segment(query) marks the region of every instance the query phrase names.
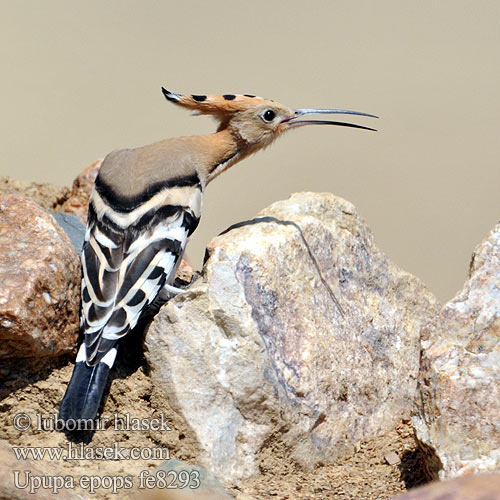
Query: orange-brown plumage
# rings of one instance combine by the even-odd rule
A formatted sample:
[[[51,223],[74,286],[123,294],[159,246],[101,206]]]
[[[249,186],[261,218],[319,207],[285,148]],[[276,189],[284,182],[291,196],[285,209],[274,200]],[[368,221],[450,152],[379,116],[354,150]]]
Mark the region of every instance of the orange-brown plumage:
[[[170,101],[186,108],[196,111],[201,114],[224,114],[237,112],[252,108],[259,105],[272,105],[273,101],[258,96],[234,94],[214,95],[184,95],[168,91],[163,89],[165,97]]]
[[[331,109],[294,109],[269,99],[247,94],[243,95],[239,94],[208,95],[200,94],[185,95],[169,91],[163,88],[163,93],[167,100],[179,106],[192,110],[197,114],[210,115],[220,122],[216,133],[208,136],[199,136],[193,137],[204,147],[208,145],[206,162],[200,162],[196,167],[203,177],[209,182],[233,165],[253,153],[268,146],[280,135],[290,129],[309,124],[323,124],[338,125],[373,130],[366,127],[348,123],[320,120],[300,120],[303,116],[313,114],[349,114],[373,117],[375,115],[351,111]],[[213,165],[220,165],[217,169],[213,169]],[[234,151],[234,155],[230,155],[230,151]],[[173,141],[170,145],[175,148]],[[192,146],[196,149],[196,143]]]

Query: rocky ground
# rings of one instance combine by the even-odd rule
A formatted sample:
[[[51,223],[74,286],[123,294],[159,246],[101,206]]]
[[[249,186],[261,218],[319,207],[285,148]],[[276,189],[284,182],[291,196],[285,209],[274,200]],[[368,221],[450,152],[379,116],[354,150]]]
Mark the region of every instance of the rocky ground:
[[[243,482],[232,490],[236,498],[261,500],[268,499],[337,499],[382,500],[426,481],[420,453],[409,421],[403,421],[393,430],[385,435],[359,444],[356,452],[331,464],[318,466],[311,472],[298,471],[290,464],[286,455],[270,440],[260,464],[261,474]],[[13,424],[14,417],[21,413],[28,413],[36,424],[36,414],[50,418],[57,407],[71,373],[72,365],[67,364],[36,379],[27,379],[25,387],[14,392],[0,402],[0,438],[16,446],[66,447],[69,441],[64,433],[53,431],[17,431]],[[128,414],[138,418],[150,418],[158,414],[154,407],[158,396],[144,365],[138,365],[121,363],[106,404],[106,414]],[[113,425],[92,435],[92,447],[111,446],[115,441],[126,447],[169,447],[173,458],[193,463],[198,452],[196,443],[189,439],[190,433],[172,411],[167,415],[173,418],[171,431],[165,433],[126,431],[115,431]],[[163,460],[137,461],[64,461],[47,459],[30,464],[30,471],[35,467],[46,475],[72,475],[77,478],[84,474],[96,476],[134,476],[134,484],[139,484],[139,474],[144,470],[152,472]],[[115,495],[101,488],[93,498],[114,499]],[[74,492],[84,494],[89,492],[75,487]],[[127,491],[122,491],[119,498],[128,498]],[[22,460],[16,466],[23,469]]]
[[[55,430],[57,410],[71,374],[78,334],[79,256],[89,194],[101,162],[94,162],[76,179],[72,189],[0,179],[0,339],[0,499],[31,498],[28,488],[16,487],[13,480],[28,482],[43,499],[57,486],[59,498],[219,499],[388,499],[409,489],[407,500],[500,498],[495,489],[499,476],[477,477],[478,472],[496,473],[500,470],[499,370],[500,250],[500,225],[496,226],[475,251],[464,289],[442,306],[417,278],[400,269],[376,247],[373,235],[352,204],[328,193],[298,193],[263,210],[257,217],[229,229],[209,244],[203,270],[186,292],[169,301],[149,324],[142,324],[126,338],[109,382],[98,431],[73,433]],[[145,478],[180,477],[180,471],[201,480],[201,487],[174,495],[170,490],[143,488]],[[97,456],[104,448],[141,451],[142,457],[130,460]],[[46,454],[42,460],[27,460],[15,455],[33,447]],[[70,449],[86,453],[86,459],[49,456]],[[412,489],[434,478],[445,479],[466,474],[463,479]],[[189,282],[192,270],[184,264],[179,277]],[[152,422],[163,422],[163,428],[148,428]],[[97,490],[93,493],[87,479],[91,478]],[[53,217],[48,211],[66,213]]]
[[[245,481],[239,489],[254,498],[260,500],[273,498],[280,499],[328,499],[349,500],[353,499],[366,500],[381,500],[389,498],[396,494],[424,483],[429,480],[422,465],[422,456],[414,437],[413,431],[408,421],[404,421],[394,430],[383,436],[361,443],[353,454],[343,458],[332,464],[317,466],[312,472],[306,473],[287,467],[287,457],[271,445],[268,456],[261,465],[262,476],[258,476]]]
[[[112,421],[104,430],[93,433],[71,434],[53,430],[39,430],[39,418],[43,418],[44,425],[50,429],[53,424],[54,413],[57,409],[72,371],[72,362],[64,365],[40,376],[27,378],[25,387],[14,392],[0,402],[0,439],[8,441],[11,445],[25,447],[31,446],[67,449],[70,442],[77,447],[81,443],[96,449],[101,446],[112,446],[116,443],[125,448],[156,449],[169,449],[172,457],[181,460],[192,460],[196,455],[196,446],[189,438],[189,434],[175,418],[171,426],[172,430],[167,432],[141,431],[126,429],[127,423],[116,425]],[[159,414],[154,408],[154,403],[157,393],[145,371],[144,366],[123,362],[115,373],[111,392],[107,398],[105,415],[114,420],[114,414],[139,419],[151,419]],[[78,480],[83,475],[103,477],[107,476],[120,477],[132,476],[137,486],[141,470],[151,471],[165,459],[137,460],[46,460],[31,462],[32,466],[49,476],[63,476],[69,474]],[[20,414],[28,414],[32,422],[32,427],[24,432],[15,428],[15,417]],[[116,498],[116,494],[112,494],[105,488],[98,488],[97,498]],[[67,491],[85,494],[89,492],[77,486]],[[125,489],[119,495],[125,499],[129,492]],[[20,460],[16,465],[21,468],[24,461]],[[171,418],[173,411],[164,415]]]
[[[71,191],[68,187],[62,187],[49,184],[42,184],[22,181],[8,177],[0,177],[0,194],[18,194],[24,197],[32,200],[47,210],[56,211],[60,211],[65,202],[69,199]]]

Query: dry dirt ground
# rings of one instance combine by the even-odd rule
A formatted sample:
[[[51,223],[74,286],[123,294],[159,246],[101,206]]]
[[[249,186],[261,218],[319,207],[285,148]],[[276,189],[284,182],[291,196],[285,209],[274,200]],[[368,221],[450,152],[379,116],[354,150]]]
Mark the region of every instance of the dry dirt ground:
[[[291,470],[287,466],[286,458],[276,453],[273,457],[270,452],[261,465],[262,475],[246,481],[238,490],[248,494],[250,498],[257,500],[272,499],[280,500],[289,499],[384,500],[428,481],[425,471],[422,467],[422,456],[413,436],[413,431],[408,421],[402,422],[395,430],[381,437],[362,443],[353,455],[342,459],[333,464],[319,466],[313,472],[307,473]]]
[[[10,445],[26,447],[31,446],[67,449],[71,441],[72,446],[111,447],[116,443],[122,448],[156,449],[169,448],[171,458],[196,464],[198,449],[185,422],[169,408],[167,401],[152,385],[143,359],[134,365],[129,358],[118,364],[106,402],[103,415],[111,418],[103,430],[76,436],[58,431],[38,429],[39,415],[50,426],[71,374],[72,366],[66,359],[55,369],[44,368],[36,376],[22,373],[13,381],[2,387],[0,403],[0,439],[8,441]],[[238,499],[335,499],[372,500],[385,499],[426,481],[421,465],[421,455],[415,442],[409,422],[402,422],[397,428],[386,435],[361,444],[356,453],[333,464],[323,465],[310,472],[296,470],[287,459],[286,452],[276,443],[268,443],[260,465],[261,475],[249,479],[230,491]],[[150,473],[164,460],[154,458],[135,460],[72,460],[50,459],[47,455],[44,460],[22,465],[22,461],[14,462],[22,469],[33,467],[47,475],[69,475],[75,478],[75,488],[70,492],[97,499],[133,498],[133,489],[124,488],[117,494],[113,494],[110,488],[99,487],[93,495],[78,486],[78,479],[83,475],[101,477],[128,477],[134,487],[139,486],[141,470]],[[115,413],[137,419],[159,417],[171,418],[169,431],[118,429],[113,420]],[[32,424],[30,429],[23,431],[16,429],[12,420],[20,413],[29,415]]]
[[[70,195],[71,189],[67,187],[56,186],[51,184],[41,184],[18,180],[7,176],[0,176],[0,194],[18,194],[27,198],[31,199],[47,210],[54,211],[59,211],[61,207]]]

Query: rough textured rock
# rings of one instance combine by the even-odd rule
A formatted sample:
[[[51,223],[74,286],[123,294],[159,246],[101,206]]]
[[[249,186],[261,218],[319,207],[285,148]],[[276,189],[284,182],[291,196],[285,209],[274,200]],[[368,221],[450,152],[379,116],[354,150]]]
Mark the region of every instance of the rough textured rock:
[[[9,177],[0,177],[0,195],[7,194],[17,194],[34,201],[42,207],[50,211],[52,210],[57,211],[61,210],[61,206],[65,203],[70,193],[69,187],[63,187],[45,183],[43,184],[18,180],[13,179]]]
[[[284,448],[289,460],[307,468],[351,452],[357,443],[392,429],[402,418],[409,415],[415,393],[419,362],[419,333],[438,309],[436,299],[416,278],[398,268],[375,246],[371,232],[351,204],[330,194],[299,193],[260,212],[262,219],[240,225],[213,240],[208,247],[209,257],[202,274],[188,290],[165,305],[153,322],[146,337],[147,357],[154,383],[162,388],[172,406],[184,417],[195,433],[202,449],[200,462],[228,484],[258,472],[260,454],[272,445]]]
[[[441,482],[434,482],[424,486],[417,488],[397,497],[392,497],[392,500],[500,500],[500,475],[492,474],[487,474],[475,475],[471,474],[465,476]]]
[[[0,359],[11,358],[36,358],[60,355],[74,348],[78,330],[80,271],[79,259],[71,242],[54,218],[34,202],[15,195],[0,195],[0,305]]]
[[[85,226],[87,222],[88,205],[91,192],[100,167],[103,160],[97,160],[82,171],[73,182],[71,193],[62,208],[63,212],[76,215]]]
[[[470,267],[469,278],[461,292],[444,306],[433,328],[428,330],[422,340],[423,351],[421,373],[419,379],[419,391],[420,413],[412,419],[420,440],[435,450],[443,468],[439,473],[442,478],[467,472],[500,471],[500,235],[500,223],[476,249]]]

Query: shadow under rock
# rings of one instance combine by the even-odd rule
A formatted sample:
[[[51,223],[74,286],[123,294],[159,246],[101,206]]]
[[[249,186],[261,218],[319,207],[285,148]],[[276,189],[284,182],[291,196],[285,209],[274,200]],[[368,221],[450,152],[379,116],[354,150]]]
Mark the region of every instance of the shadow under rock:
[[[48,357],[28,358],[16,358],[9,360],[0,360],[0,402],[14,392],[22,389],[39,381],[45,380],[49,377],[53,370],[61,368],[73,360],[75,354],[68,354],[55,358]]]
[[[439,471],[442,467],[442,463],[432,448],[419,441],[415,437],[418,447],[413,450],[408,450],[403,454],[399,465],[400,477],[407,489],[411,489],[438,479],[438,475]]]

